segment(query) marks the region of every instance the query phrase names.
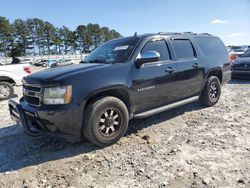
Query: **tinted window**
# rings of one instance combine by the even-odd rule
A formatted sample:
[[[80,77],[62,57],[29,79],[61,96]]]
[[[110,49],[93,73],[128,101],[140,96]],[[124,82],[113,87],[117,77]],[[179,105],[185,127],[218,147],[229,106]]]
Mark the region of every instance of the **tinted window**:
[[[155,51],[159,53],[160,55],[160,61],[169,60],[170,60],[170,57],[167,45],[166,44],[165,40],[161,40],[157,41],[151,41],[147,43],[144,47],[142,51],[142,53],[144,52],[151,51]]]
[[[178,40],[171,40],[170,42],[172,46],[175,53],[177,59],[183,59],[196,57],[195,56],[194,50],[190,41],[188,40],[176,39]]]
[[[228,54],[228,53],[225,46],[219,38],[215,37],[195,37],[194,39],[202,51],[205,56],[209,56],[224,55]]]

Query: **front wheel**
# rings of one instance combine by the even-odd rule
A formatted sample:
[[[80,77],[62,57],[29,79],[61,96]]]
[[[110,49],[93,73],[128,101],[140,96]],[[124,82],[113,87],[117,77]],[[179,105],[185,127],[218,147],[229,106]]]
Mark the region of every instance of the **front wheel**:
[[[127,129],[129,120],[129,114],[126,106],[120,99],[110,96],[102,97],[97,99],[88,105],[86,109],[84,114],[83,127],[83,133],[89,141],[99,146],[103,147],[111,145],[117,142],[125,133]]]
[[[219,79],[215,76],[212,76],[207,79],[205,86],[202,91],[199,99],[202,104],[206,106],[211,106],[215,105],[218,101],[220,97],[221,91],[221,87]]]
[[[10,83],[6,82],[0,82],[0,100],[6,100],[10,98],[14,95],[14,91],[13,87]]]

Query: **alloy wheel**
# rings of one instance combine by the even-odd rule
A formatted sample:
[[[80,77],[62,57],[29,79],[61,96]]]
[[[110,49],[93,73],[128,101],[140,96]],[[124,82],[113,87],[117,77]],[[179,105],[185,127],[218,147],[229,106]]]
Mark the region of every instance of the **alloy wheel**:
[[[213,82],[210,87],[209,93],[209,97],[212,102],[213,100],[213,102],[217,100],[219,92],[217,83],[215,82]]]
[[[103,135],[105,137],[111,137],[117,133],[120,128],[122,120],[121,113],[120,114],[119,110],[112,108],[105,110],[102,114],[99,120],[99,130],[102,136]]]

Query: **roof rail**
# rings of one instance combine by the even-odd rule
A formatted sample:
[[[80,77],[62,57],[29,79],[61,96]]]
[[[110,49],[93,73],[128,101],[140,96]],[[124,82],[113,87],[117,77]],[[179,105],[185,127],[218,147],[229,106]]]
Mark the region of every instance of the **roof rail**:
[[[158,32],[158,34],[167,35],[173,35],[177,34],[181,34],[183,33],[175,32]]]
[[[183,34],[190,34],[197,35],[197,33],[192,32],[188,31],[187,32],[183,32]]]
[[[200,34],[212,36],[212,34],[208,33],[200,33]]]
[[[158,32],[158,34],[167,34],[167,32]]]

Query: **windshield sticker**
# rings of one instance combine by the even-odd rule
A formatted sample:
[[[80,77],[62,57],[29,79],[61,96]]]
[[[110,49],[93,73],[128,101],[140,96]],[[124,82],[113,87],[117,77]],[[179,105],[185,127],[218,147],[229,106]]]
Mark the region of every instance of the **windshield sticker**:
[[[130,45],[127,45],[123,46],[119,46],[114,48],[114,51],[123,50],[127,50],[129,46]]]

